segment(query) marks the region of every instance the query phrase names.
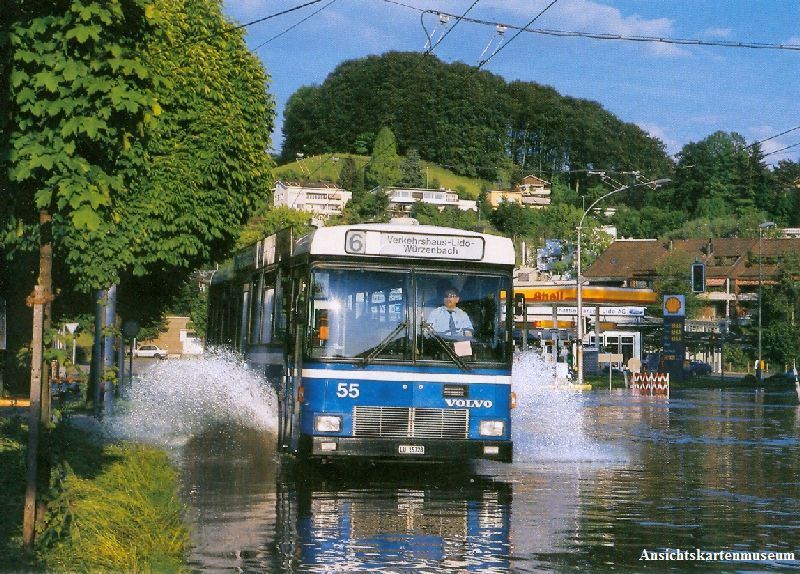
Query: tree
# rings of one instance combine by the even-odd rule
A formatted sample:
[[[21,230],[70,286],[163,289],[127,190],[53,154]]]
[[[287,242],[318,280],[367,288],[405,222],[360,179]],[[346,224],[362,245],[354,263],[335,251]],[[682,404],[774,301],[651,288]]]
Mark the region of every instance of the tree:
[[[561,96],[552,88],[529,82],[507,82],[501,77],[462,63],[446,64],[432,56],[421,59],[417,53],[389,52],[381,55],[343,62],[319,86],[302,88],[297,100],[292,96],[286,110],[284,159],[291,159],[297,151],[312,154],[333,150],[365,152],[370,139],[363,134],[375,134],[382,126],[391,126],[400,150],[417,149],[422,159],[445,166],[459,174],[495,181],[500,178],[510,181],[512,172],[505,166],[517,164],[526,173],[549,175],[571,169],[637,170],[654,177],[666,176],[674,168],[661,141],[649,136],[636,125],[623,122],[594,102]],[[624,201],[642,201],[645,195],[631,194]],[[571,183],[584,175],[574,174]]]
[[[780,160],[772,173],[774,182],[772,196],[769,201],[772,206],[772,212],[774,216],[774,220],[783,226],[793,226],[800,225],[800,163],[788,160]]]
[[[533,222],[533,216],[532,211],[514,202],[501,202],[497,209],[493,213],[491,219],[492,224],[501,232],[509,236],[515,241],[520,237],[526,235],[530,232]]]
[[[390,128],[384,126],[378,133],[373,144],[373,154],[365,169],[365,180],[368,187],[381,186],[391,186],[395,184],[401,179],[402,175],[395,136]]]
[[[768,193],[770,178],[760,147],[757,143],[748,146],[741,134],[718,131],[701,141],[687,144],[678,155],[678,163],[674,179],[673,206],[689,213],[690,217],[718,217],[730,215],[742,215],[755,209],[767,209],[769,201]]]
[[[424,184],[424,178],[422,174],[420,156],[416,149],[411,148],[407,153],[401,164],[401,178],[398,185],[413,188],[421,188]]]
[[[17,255],[38,242],[37,210],[46,209],[53,214],[54,273],[64,293],[74,288],[83,293],[122,281],[120,313],[156,313],[193,268],[226,252],[233,244],[254,197],[268,187],[271,160],[267,153],[274,106],[266,91],[267,77],[256,58],[245,48],[242,33],[222,18],[220,5],[213,0],[109,0],[61,0],[53,4],[17,1],[6,2],[2,12],[11,33],[0,36],[3,72],[0,76],[0,118],[5,136],[1,143],[0,197],[3,253]]]
[[[656,275],[654,283],[654,290],[657,294],[658,303],[648,308],[648,312],[657,317],[662,316],[663,310],[660,302],[664,295],[685,295],[686,317],[690,318],[694,317],[700,306],[700,302],[696,295],[691,291],[690,276],[693,260],[690,254],[682,251],[674,251],[665,257],[656,267]]]
[[[364,177],[363,172],[357,168],[354,158],[348,156],[344,158],[337,184],[341,188],[352,192],[354,197],[360,194],[364,191]]]
[[[297,236],[301,236],[311,230],[311,224],[312,214],[307,212],[294,209],[284,206],[265,207],[250,220],[237,241],[237,247],[241,248],[256,242],[283,229],[292,228]]]
[[[373,192],[366,192],[348,202],[345,207],[341,216],[333,220],[332,223],[338,223],[349,224],[369,222],[382,222],[387,220],[388,197],[381,189]]]
[[[765,326],[762,335],[763,355],[770,361],[779,365],[783,368],[790,367],[800,360],[800,331],[797,326],[800,318],[800,254],[790,253],[779,263],[777,279],[774,284],[768,284],[763,287],[762,302],[762,322]]]

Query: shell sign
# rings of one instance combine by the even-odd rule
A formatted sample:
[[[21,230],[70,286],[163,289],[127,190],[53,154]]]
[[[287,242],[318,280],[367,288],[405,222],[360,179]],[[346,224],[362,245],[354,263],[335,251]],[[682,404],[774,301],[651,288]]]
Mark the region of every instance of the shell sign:
[[[670,316],[675,317],[680,317],[685,316],[685,295],[665,295],[663,302],[663,315],[666,317]]]

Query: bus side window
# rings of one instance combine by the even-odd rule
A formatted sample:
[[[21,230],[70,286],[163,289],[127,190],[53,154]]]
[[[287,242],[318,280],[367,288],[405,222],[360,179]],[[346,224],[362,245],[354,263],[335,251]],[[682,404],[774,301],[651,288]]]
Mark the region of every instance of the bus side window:
[[[260,334],[263,317],[263,292],[264,286],[262,274],[257,274],[252,277],[250,287],[250,327],[250,344],[256,344],[260,342]]]
[[[260,342],[266,344],[271,342],[273,330],[273,318],[276,289],[275,281],[276,279],[276,273],[272,272],[264,275],[262,302],[262,310],[260,330]]]
[[[275,302],[273,326],[273,341],[281,342],[286,340],[287,329],[291,300],[291,278],[285,275],[283,269],[278,276],[277,287],[275,297]]]

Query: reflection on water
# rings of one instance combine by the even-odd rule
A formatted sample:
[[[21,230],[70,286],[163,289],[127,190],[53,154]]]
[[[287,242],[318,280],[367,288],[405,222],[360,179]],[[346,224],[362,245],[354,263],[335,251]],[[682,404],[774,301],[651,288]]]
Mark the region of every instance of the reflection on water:
[[[481,463],[470,466],[298,466],[276,457],[271,433],[234,417],[207,426],[186,441],[180,454],[185,496],[194,530],[191,563],[195,571],[301,572],[334,571],[369,572],[522,572],[693,569],[697,571],[781,571],[800,568],[797,562],[720,563],[644,563],[639,560],[643,550],[682,549],[800,552],[800,413],[793,393],[695,391],[674,393],[670,400],[633,397],[622,391],[579,394],[567,397],[532,388],[533,403],[521,400],[523,412],[515,414],[514,429],[522,455],[512,464]],[[560,442],[557,427],[570,435]],[[557,406],[536,404],[550,399]]]
[[[308,469],[296,469],[302,476],[284,482],[279,493],[278,523],[286,526],[282,567],[289,571],[346,571],[395,572],[404,569],[419,572],[461,571],[466,572],[506,572],[509,567],[509,516],[510,484],[471,475],[463,469],[390,467],[369,469],[365,468],[353,474],[351,466],[323,470],[324,476],[308,476]]]

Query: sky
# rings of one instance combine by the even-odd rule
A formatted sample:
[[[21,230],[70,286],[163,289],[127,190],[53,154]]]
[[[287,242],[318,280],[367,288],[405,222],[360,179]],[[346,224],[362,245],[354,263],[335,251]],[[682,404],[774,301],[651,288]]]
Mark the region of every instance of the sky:
[[[663,141],[669,154],[675,154],[687,143],[699,141],[716,131],[737,132],[750,144],[800,126],[800,1],[791,0],[555,0],[507,0],[322,0],[310,6],[245,27],[247,44],[261,60],[271,78],[269,89],[276,102],[277,112],[273,146],[278,152],[282,143],[283,109],[288,98],[301,86],[319,84],[343,61],[391,51],[424,51],[430,33],[435,45],[433,53],[444,62],[485,63],[481,67],[508,80],[530,81],[553,87],[562,95],[593,100],[624,121],[631,122]],[[792,46],[796,49],[760,49],[556,36],[527,32],[519,33],[511,27],[501,34],[495,24],[522,27],[539,15],[531,29],[732,43],[755,43]],[[225,0],[225,14],[242,25],[303,4],[310,0]],[[800,159],[800,145],[782,152],[775,151],[800,142],[800,128],[762,143],[768,163]],[[437,15],[423,10],[448,13],[487,22],[482,24],[452,18],[444,26]]]

